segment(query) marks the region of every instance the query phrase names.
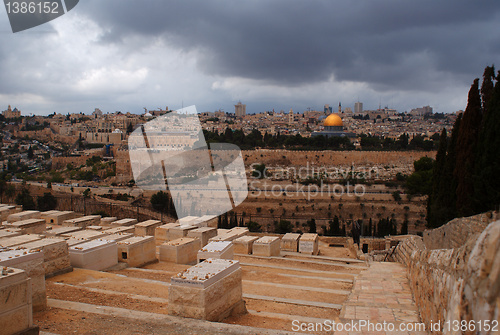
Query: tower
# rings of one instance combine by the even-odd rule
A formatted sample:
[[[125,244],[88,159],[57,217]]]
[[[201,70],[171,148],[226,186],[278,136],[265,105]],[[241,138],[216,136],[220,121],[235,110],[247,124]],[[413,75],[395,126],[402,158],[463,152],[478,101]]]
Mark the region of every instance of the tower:
[[[358,115],[362,113],[363,111],[363,103],[358,101],[358,102],[355,103],[354,108],[354,113]]]
[[[246,104],[242,104],[240,100],[235,106],[235,116],[238,117],[244,117],[246,114]]]
[[[342,113],[341,102],[339,102],[339,104],[338,113],[341,114]]]

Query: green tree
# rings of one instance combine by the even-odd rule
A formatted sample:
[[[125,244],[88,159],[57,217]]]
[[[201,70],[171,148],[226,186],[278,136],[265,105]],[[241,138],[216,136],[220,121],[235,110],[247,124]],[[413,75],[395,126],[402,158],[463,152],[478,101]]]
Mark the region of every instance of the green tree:
[[[133,132],[133,127],[132,123],[128,123],[126,131],[127,134],[129,134]]]
[[[83,191],[83,195],[85,198],[89,198],[91,196],[91,192],[90,188],[88,188]]]
[[[408,219],[405,219],[403,222],[401,229],[401,235],[407,235],[408,233]]]
[[[3,202],[3,196],[7,189],[7,183],[2,177],[0,180],[0,202]]]
[[[473,214],[472,200],[474,192],[474,185],[472,177],[474,173],[474,165],[476,158],[476,148],[478,141],[482,120],[482,106],[479,89],[479,79],[476,77],[469,91],[468,103],[458,130],[457,147],[457,162],[454,173],[457,179],[456,201],[457,211],[460,216]]]
[[[451,140],[449,145],[446,129],[443,129],[439,141],[438,151],[436,157],[436,162],[433,169],[432,184],[432,191],[428,198],[427,213],[428,227],[437,227],[455,216],[455,195],[456,190],[454,187],[455,181],[453,175],[453,168],[455,164],[452,164],[447,160],[452,159],[448,153],[451,142]]]
[[[248,228],[250,232],[261,232],[261,225],[254,221],[249,221],[247,224],[247,228]]]
[[[287,220],[280,220],[279,222],[275,221],[274,223],[275,227],[275,232],[279,234],[285,234],[291,232],[292,232],[293,226],[291,222]]]
[[[252,173],[252,176],[256,178],[261,179],[265,178],[267,174],[267,172],[265,164],[258,164],[253,166],[254,170]]]
[[[38,210],[43,211],[47,211],[56,209],[57,205],[57,200],[55,196],[48,192],[47,192],[42,196],[37,198]]]
[[[32,210],[36,209],[36,206],[32,196],[31,196],[30,192],[28,188],[23,187],[18,195],[17,195],[15,200],[16,204],[23,206],[23,210]]]
[[[411,175],[407,177],[405,186],[408,193],[412,195],[419,194],[424,195],[428,195],[431,193],[432,185],[432,177],[434,161],[432,158],[426,157],[422,157],[422,158],[414,162],[414,171]]]
[[[393,197],[395,201],[399,203],[402,199],[401,196],[400,191],[394,191],[392,194]]]
[[[494,78],[494,67],[488,67],[485,71],[483,85],[481,90],[484,108],[483,115],[483,127],[478,140],[476,165],[473,174],[474,186],[474,197],[473,204],[475,213],[479,213],[499,207],[500,201],[500,131],[500,72]]]
[[[34,152],[32,147],[31,145],[28,149],[27,154],[28,159],[33,159],[34,157]]]
[[[316,223],[314,218],[311,218],[313,219],[307,221],[307,224],[309,228],[309,233],[314,233],[318,232],[316,230]]]
[[[333,219],[334,220],[330,220],[329,223],[328,235],[333,236],[340,236],[341,231],[340,228],[340,221],[337,215],[335,215]]]
[[[151,204],[154,209],[159,211],[162,212],[167,212],[169,208],[170,200],[171,200],[167,192],[159,191],[151,196],[150,201]]]

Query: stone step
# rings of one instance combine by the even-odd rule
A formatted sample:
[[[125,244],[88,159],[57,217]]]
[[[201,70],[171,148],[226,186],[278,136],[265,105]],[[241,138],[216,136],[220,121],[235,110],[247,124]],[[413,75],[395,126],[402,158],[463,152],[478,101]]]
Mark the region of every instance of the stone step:
[[[333,257],[318,255],[311,255],[303,254],[296,252],[281,251],[281,255],[284,256],[296,257],[297,259],[302,258],[306,258],[322,260],[326,260],[338,262],[342,262],[348,264],[358,264],[367,266],[366,265],[366,261],[364,261],[356,259]]]
[[[283,270],[289,270],[294,271],[311,273],[320,274],[338,275],[345,276],[353,278],[357,276],[357,274],[343,272],[318,270],[308,269],[289,267],[280,266],[272,265],[257,264],[251,263],[240,262],[240,265],[244,266],[253,267],[259,267],[276,269]],[[330,279],[330,276],[325,278]],[[352,282],[352,280],[349,281]]]
[[[270,312],[250,310],[246,311],[251,315],[261,317],[277,319],[292,321],[298,320],[301,323],[322,323],[326,320],[319,318],[302,316],[300,315],[286,314]]]
[[[369,266],[363,265],[346,264],[341,262],[328,262],[311,259],[297,259],[289,258],[274,256],[269,257],[250,255],[238,255],[238,258],[251,258],[267,260],[278,260],[284,263],[303,263],[321,265],[336,266],[345,268],[349,269],[353,269],[364,270]]]
[[[280,276],[285,276],[294,278],[309,279],[314,279],[326,281],[332,281],[349,283],[353,283],[353,279],[344,278],[328,277],[322,277],[303,275],[299,275],[287,274],[279,273]],[[306,270],[291,268],[285,268],[277,266],[259,265],[252,264],[240,263],[240,265],[245,266],[251,266],[271,268],[279,269],[294,270],[322,274],[334,274],[336,273],[326,271],[314,270]],[[127,268],[126,271],[139,272],[153,273],[164,274],[169,274],[174,275],[178,272],[174,272],[162,270],[149,269],[137,268]],[[311,288],[311,287],[301,286],[298,288],[302,289]],[[342,275],[346,275],[355,276],[352,274],[346,273],[342,273]],[[274,284],[276,283],[269,282],[265,282],[270,284]],[[135,278],[140,279],[142,278],[132,277]],[[154,283],[156,281],[150,280]],[[248,282],[252,282],[249,279]],[[281,284],[276,284],[277,285],[283,285]],[[121,276],[126,276],[125,274]]]
[[[111,290],[101,289],[83,286],[71,284],[55,282],[54,284],[59,286],[63,286],[81,289],[91,292],[103,294],[108,295],[121,295],[129,297],[133,299],[161,303],[168,304],[168,299],[147,296]]]
[[[292,299],[274,297],[259,295],[251,294],[247,294],[243,293],[243,298],[268,301],[284,303],[298,305],[313,307],[327,308],[332,309],[340,310],[343,306],[339,304],[334,304],[321,302],[309,301],[304,300]]]
[[[244,280],[241,282],[245,283],[257,285],[273,286],[274,287],[286,288],[292,290],[300,290],[316,292],[330,293],[334,294],[343,295],[348,295],[352,292],[351,291],[345,290],[340,290],[332,289],[301,286],[284,284],[268,282],[260,281]]]

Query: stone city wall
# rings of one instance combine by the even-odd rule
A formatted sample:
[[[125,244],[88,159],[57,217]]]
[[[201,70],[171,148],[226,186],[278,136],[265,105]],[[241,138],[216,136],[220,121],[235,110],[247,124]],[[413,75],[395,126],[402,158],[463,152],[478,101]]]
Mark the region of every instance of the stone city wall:
[[[454,332],[443,329],[447,322],[473,322],[476,327],[476,331],[454,333],[477,334],[494,334],[492,330],[477,332],[479,322],[499,320],[500,316],[500,252],[500,220],[489,224],[480,235],[470,239],[463,246],[453,249],[427,249],[421,237],[411,237],[399,244],[393,256],[395,260],[407,266],[410,283],[414,298],[420,311],[421,318],[429,330],[431,324],[440,321],[441,329],[432,331],[431,334],[449,334]]]
[[[85,165],[87,160],[93,156],[101,156],[101,158],[104,154],[104,150],[100,151],[96,151],[92,153],[92,155],[73,156],[69,157],[53,157],[52,160],[52,168],[55,169],[59,169],[64,168],[68,165],[66,164],[71,164],[76,167],[81,165]]]
[[[246,166],[256,163],[262,163],[268,166],[305,166],[307,162],[312,166],[349,166],[353,165],[358,166],[363,166],[367,165],[374,166],[378,165],[382,166],[401,166],[413,169],[413,162],[423,157],[436,157],[436,151],[422,152],[424,151],[301,151],[279,150],[271,150],[261,149],[259,150],[245,150],[241,152]],[[117,163],[117,175],[128,181],[132,178],[132,174],[129,155],[127,150],[113,148],[113,152]]]
[[[260,150],[246,150],[242,152],[245,163],[245,165],[250,165],[254,163],[263,163],[269,166],[304,166],[307,161],[312,166],[319,166],[352,165],[364,165],[368,164],[373,165],[413,165],[413,162],[423,157],[430,157],[435,158],[437,152],[433,151],[423,152],[425,151],[301,151],[279,150],[268,150],[262,149]]]

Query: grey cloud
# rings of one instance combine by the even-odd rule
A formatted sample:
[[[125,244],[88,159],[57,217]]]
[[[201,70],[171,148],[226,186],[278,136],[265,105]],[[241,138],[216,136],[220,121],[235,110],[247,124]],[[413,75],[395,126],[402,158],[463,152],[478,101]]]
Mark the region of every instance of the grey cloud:
[[[477,76],[477,70],[499,58],[498,48],[485,46],[494,36],[498,41],[499,29],[491,29],[492,25],[498,28],[500,3],[492,1],[393,1],[389,0],[329,1],[294,1],[286,0],[264,1],[177,1],[171,2],[149,1],[91,1],[81,9],[107,30],[101,43],[120,43],[126,35],[162,36],[166,41],[186,50],[199,49],[204,56],[199,59],[199,68],[207,74],[258,79],[289,86],[326,80],[333,74],[337,80],[366,82],[380,88],[432,90],[434,85],[440,85],[432,75],[437,72],[451,75],[460,80]],[[412,63],[411,59],[419,59],[422,63]],[[433,80],[435,84],[429,86],[429,80]]]

